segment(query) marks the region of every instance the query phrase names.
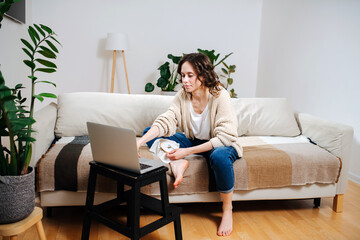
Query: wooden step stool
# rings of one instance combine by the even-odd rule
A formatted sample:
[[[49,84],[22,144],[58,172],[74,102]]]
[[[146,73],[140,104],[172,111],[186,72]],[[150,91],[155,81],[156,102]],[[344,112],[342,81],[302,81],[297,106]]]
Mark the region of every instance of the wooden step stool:
[[[166,172],[168,168],[164,166],[143,174],[139,174],[133,173],[113,167],[92,161],[90,164],[90,170],[87,194],[86,203],[86,208],[83,221],[82,240],[88,240],[90,231],[91,221],[92,218],[118,232],[134,240],[136,240],[174,221],[175,240],[182,240],[181,221],[180,214],[181,208],[169,203],[167,183],[166,180]],[[101,175],[113,179],[117,181],[117,198],[95,206],[93,205],[95,192],[97,175]],[[123,203],[127,203],[127,221],[126,225],[115,221],[109,218],[102,213],[106,210]],[[139,220],[140,218],[140,208],[151,210],[162,216],[161,218],[147,225],[140,228]],[[155,182],[159,182],[161,195],[161,200],[155,198],[144,194],[139,191],[141,187]],[[124,191],[124,185],[131,186],[130,190]]]
[[[43,212],[41,208],[37,207],[35,207],[32,213],[26,218],[20,221],[13,223],[0,225],[0,236],[3,236],[3,239],[5,240],[9,239],[14,240],[18,239],[17,235],[25,231],[31,227],[35,224],[37,229],[37,231],[41,240],[46,240],[46,238],[42,223],[41,221],[43,216]]]

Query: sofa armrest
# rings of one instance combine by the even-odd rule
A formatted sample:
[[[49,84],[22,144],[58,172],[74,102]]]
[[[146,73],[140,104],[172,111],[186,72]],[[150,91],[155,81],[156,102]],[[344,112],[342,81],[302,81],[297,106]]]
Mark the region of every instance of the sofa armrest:
[[[34,113],[34,118],[36,121],[33,126],[33,130],[35,131],[31,136],[37,140],[33,143],[32,150],[32,155],[30,163],[30,166],[35,166],[44,153],[46,152],[55,138],[54,131],[56,121],[57,117],[57,106],[55,103],[51,103],[38,111]]]
[[[315,143],[319,146],[327,150],[334,155],[340,158],[342,163],[340,176],[339,180],[337,184],[336,194],[344,194],[347,186],[348,174],[351,156],[351,149],[353,138],[353,128],[349,126],[341,124],[328,121],[303,113],[299,113],[297,117],[303,135],[311,139]]]

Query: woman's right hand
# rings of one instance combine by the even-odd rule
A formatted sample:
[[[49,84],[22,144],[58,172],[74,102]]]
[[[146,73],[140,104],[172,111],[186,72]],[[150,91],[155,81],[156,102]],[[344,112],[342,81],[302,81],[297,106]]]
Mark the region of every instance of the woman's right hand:
[[[139,151],[141,146],[147,142],[153,139],[159,135],[159,128],[156,126],[152,126],[149,131],[138,140],[137,141],[137,149],[139,157],[140,157],[140,155]]]
[[[137,149],[138,157],[140,158],[141,157],[140,152],[140,148],[141,144],[138,139],[137,144]]]

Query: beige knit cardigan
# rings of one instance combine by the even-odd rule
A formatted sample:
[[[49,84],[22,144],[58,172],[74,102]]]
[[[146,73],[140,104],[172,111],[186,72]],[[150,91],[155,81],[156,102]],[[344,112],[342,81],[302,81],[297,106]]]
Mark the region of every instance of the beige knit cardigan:
[[[231,146],[234,147],[237,152],[239,157],[242,157],[243,151],[239,141],[237,130],[238,124],[237,119],[233,111],[229,94],[226,90],[222,88],[217,97],[210,94],[209,101],[210,125],[210,141],[213,147]],[[167,111],[156,118],[153,125],[158,127],[160,131],[159,137],[163,136],[167,137],[175,134],[177,130],[184,133],[187,138],[194,139],[194,137],[190,123],[190,112],[189,105],[192,97],[182,89],[175,95],[175,96],[171,105]]]

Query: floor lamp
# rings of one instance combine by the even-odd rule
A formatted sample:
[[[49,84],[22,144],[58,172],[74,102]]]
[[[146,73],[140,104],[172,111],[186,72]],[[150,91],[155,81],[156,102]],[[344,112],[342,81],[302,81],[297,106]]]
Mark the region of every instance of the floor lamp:
[[[118,50],[121,51],[123,59],[124,66],[127,84],[128,93],[130,94],[130,91],[128,77],[126,65],[125,56],[125,50],[127,50],[128,46],[127,38],[126,35],[118,33],[108,33],[107,39],[106,42],[106,50],[112,50],[113,52],[113,61],[112,70],[111,83],[111,87],[110,92],[113,93],[114,91],[114,78],[115,74],[116,58],[116,53]]]

